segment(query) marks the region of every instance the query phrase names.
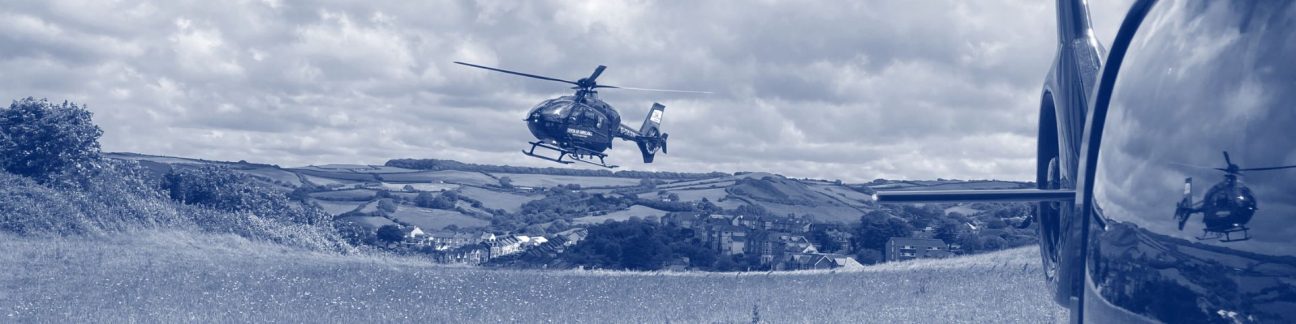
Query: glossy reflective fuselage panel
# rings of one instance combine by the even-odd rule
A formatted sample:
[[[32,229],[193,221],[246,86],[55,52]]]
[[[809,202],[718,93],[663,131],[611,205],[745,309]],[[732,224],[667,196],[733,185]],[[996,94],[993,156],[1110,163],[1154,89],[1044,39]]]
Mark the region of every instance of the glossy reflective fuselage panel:
[[[595,152],[601,152],[611,147],[612,140],[619,128],[621,120],[618,113],[603,101],[593,98],[588,98],[578,101],[575,96],[564,96],[543,101],[528,112],[526,120],[530,131],[539,140],[555,144],[581,148]]]
[[[1105,309],[1172,323],[1215,322],[1296,322],[1296,169],[1248,171],[1233,180],[1218,168],[1226,167],[1223,150],[1242,168],[1296,165],[1296,5],[1285,1],[1160,1],[1152,7],[1130,42],[1111,92],[1092,182],[1093,221],[1090,227],[1085,307],[1087,319],[1113,318],[1096,314]],[[1189,192],[1190,200],[1200,206],[1226,206],[1191,215],[1180,229],[1175,210],[1185,198],[1185,181],[1190,177],[1195,190]],[[1230,241],[1211,235],[1210,228],[1246,228],[1249,240]]]

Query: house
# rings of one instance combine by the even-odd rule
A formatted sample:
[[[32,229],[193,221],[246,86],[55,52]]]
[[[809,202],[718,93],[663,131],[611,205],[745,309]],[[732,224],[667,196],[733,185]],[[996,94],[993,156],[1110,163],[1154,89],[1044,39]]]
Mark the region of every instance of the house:
[[[709,242],[712,242],[714,248],[723,255],[733,255],[745,253],[748,241],[748,230],[743,227],[731,225],[713,226],[709,232]]]
[[[489,249],[481,244],[473,244],[433,254],[434,260],[440,263],[455,264],[468,264],[475,265],[483,263],[488,260]]]
[[[788,255],[807,254],[815,254],[819,253],[818,249],[804,236],[781,232],[770,232],[765,235],[760,243],[759,249],[761,264],[770,266],[773,268],[779,268],[775,263],[782,263],[787,261]]]
[[[541,245],[549,241],[546,237],[542,236],[516,236],[519,242],[525,247],[533,247]]]
[[[700,227],[704,218],[700,212],[675,212],[674,213],[670,213],[662,217],[662,223],[686,229],[693,229]]]
[[[488,247],[489,254],[487,255],[487,259],[492,259],[517,253],[522,251],[522,244],[515,236],[502,236],[504,237],[482,243]]]
[[[908,260],[920,258],[943,258],[952,255],[947,244],[943,240],[931,238],[892,237],[886,244],[884,255],[887,262]]]
[[[827,257],[831,259],[836,264],[836,268],[853,269],[859,269],[865,267],[852,257],[842,254],[823,254]]]
[[[794,254],[789,254],[780,262],[772,267],[775,270],[804,270],[827,269],[832,269],[837,267],[836,263],[831,258],[826,255],[817,253],[796,253]]]
[[[427,245],[433,246],[436,251],[443,251],[455,249],[461,247],[478,243],[479,236],[469,233],[445,231],[446,232],[436,232],[428,235],[424,240]]]
[[[416,226],[410,226],[402,228],[402,232],[404,233],[404,238],[408,240],[412,240],[416,239],[425,235],[425,232],[420,228]]]
[[[588,230],[585,228],[576,228],[563,231],[558,233],[553,236],[556,241],[559,237],[562,239],[560,243],[565,246],[572,246],[576,244],[588,236]]]

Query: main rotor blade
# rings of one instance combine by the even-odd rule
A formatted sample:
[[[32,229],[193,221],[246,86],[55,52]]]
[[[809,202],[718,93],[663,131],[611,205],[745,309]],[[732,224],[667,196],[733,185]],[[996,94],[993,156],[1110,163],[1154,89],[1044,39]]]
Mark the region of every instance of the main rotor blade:
[[[665,89],[638,88],[630,87],[623,87],[604,85],[599,85],[595,88],[605,88],[622,89],[629,90],[648,91],[665,92],[688,93],[708,94],[712,94],[712,92],[704,91],[677,90]]]
[[[587,79],[592,82],[596,80],[606,68],[607,67],[603,65],[599,65],[596,69]]]
[[[1272,170],[1285,169],[1292,168],[1296,168],[1296,165],[1293,165],[1289,166],[1272,167],[1256,168],[1250,168],[1240,169],[1237,171],[1257,171]]]
[[[1233,162],[1232,164],[1229,154],[1226,152],[1228,151],[1222,151],[1227,164],[1229,165],[1233,165]]]
[[[1203,166],[1187,164],[1174,162],[1167,162],[1168,164],[1181,167],[1207,170],[1212,169],[1218,169],[1223,170],[1219,168]]]
[[[511,74],[528,77],[545,80],[560,82],[576,85],[578,83],[571,81],[563,80],[555,78],[547,77],[512,71],[501,69],[478,65],[456,61],[454,63],[467,66]]]

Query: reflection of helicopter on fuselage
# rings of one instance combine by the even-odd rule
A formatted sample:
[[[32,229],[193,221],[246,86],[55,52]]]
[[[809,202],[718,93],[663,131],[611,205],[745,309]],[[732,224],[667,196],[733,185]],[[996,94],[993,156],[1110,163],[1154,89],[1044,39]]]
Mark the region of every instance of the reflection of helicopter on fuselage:
[[[530,143],[532,148],[522,151],[526,155],[569,165],[573,161],[582,162],[608,168],[617,166],[605,164],[604,159],[607,155],[602,152],[612,147],[612,139],[617,138],[635,142],[641,151],[644,163],[651,163],[657,151],[665,153],[668,135],[659,131],[665,106],[654,103],[641,127],[636,130],[622,124],[620,115],[613,107],[598,98],[596,89],[602,88],[671,92],[704,93],[708,92],[620,87],[597,84],[596,80],[606,68],[600,64],[590,76],[574,81],[570,81],[460,62],[454,62],[462,65],[533,78],[571,84],[576,91],[574,95],[555,98],[543,101],[529,111],[525,120],[530,131],[538,140]],[[557,159],[534,153],[537,147],[559,152]],[[597,163],[588,159],[598,158]]]
[[[1188,219],[1195,213],[1201,213],[1204,227],[1202,236],[1197,237],[1198,240],[1219,239],[1223,242],[1243,241],[1250,239],[1247,225],[1254,215],[1258,207],[1257,201],[1249,188],[1238,179],[1241,171],[1257,171],[1296,168],[1296,165],[1289,166],[1243,169],[1232,163],[1228,153],[1223,152],[1227,164],[1226,168],[1214,168],[1225,172],[1224,180],[1208,189],[1200,202],[1193,203],[1192,178],[1185,179],[1184,198],[1178,203],[1175,214],[1179,230],[1183,229]],[[1241,233],[1241,238],[1232,238],[1233,233]]]

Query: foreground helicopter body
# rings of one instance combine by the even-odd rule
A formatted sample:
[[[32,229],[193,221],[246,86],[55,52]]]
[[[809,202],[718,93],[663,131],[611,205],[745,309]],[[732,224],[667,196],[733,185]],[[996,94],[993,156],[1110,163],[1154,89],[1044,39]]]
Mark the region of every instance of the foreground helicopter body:
[[[1084,0],[1058,0],[1058,56],[1045,84],[1040,108],[1037,189],[942,192],[878,192],[877,199],[883,202],[997,201],[1039,202],[1033,217],[1038,230],[1045,275],[1058,303],[1070,309],[1071,322],[1113,323],[1148,322],[1191,323],[1296,323],[1296,218],[1296,179],[1291,172],[1270,172],[1241,181],[1238,172],[1284,169],[1289,167],[1241,169],[1226,155],[1225,179],[1207,190],[1201,201],[1193,202],[1191,177],[1217,177],[1215,169],[1184,166],[1215,164],[1219,156],[1204,153],[1226,148],[1241,162],[1274,165],[1296,164],[1296,93],[1296,21],[1296,3],[1285,1],[1176,1],[1138,0],[1130,7],[1108,53],[1094,41]],[[1187,221],[1201,214],[1201,223]],[[1184,184],[1183,194],[1174,188]]]
[[[590,76],[574,81],[570,81],[461,62],[454,62],[462,65],[533,78],[572,84],[576,94],[543,101],[529,111],[525,120],[530,131],[537,140],[530,143],[530,149],[521,151],[526,155],[565,164],[580,162],[608,168],[617,168],[604,162],[607,155],[603,152],[612,147],[613,138],[635,142],[640,149],[644,163],[652,163],[657,152],[667,153],[667,134],[661,132],[660,128],[665,106],[655,102],[642,125],[637,129],[621,124],[621,117],[613,107],[598,98],[596,89],[603,88],[673,92],[700,93],[706,92],[619,87],[597,84],[597,79],[607,67],[599,65]],[[537,147],[557,152],[557,158],[536,154]]]

